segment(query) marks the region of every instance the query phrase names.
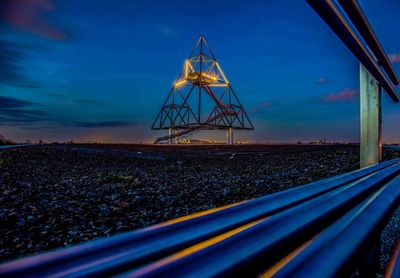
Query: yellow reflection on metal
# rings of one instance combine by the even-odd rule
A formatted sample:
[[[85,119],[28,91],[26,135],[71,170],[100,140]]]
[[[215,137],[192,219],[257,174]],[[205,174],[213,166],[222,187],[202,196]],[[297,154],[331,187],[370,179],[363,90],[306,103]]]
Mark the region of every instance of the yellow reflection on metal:
[[[209,214],[225,209],[231,207],[241,204],[248,201],[241,201],[243,202],[238,202],[215,208],[199,212],[195,213],[190,215],[184,216],[161,223],[161,225],[164,225],[176,223],[180,222],[194,218]]]
[[[218,62],[215,62],[217,67],[218,67],[219,70],[221,74],[224,79],[225,83],[228,83],[228,81],[221,68],[222,67],[220,67]]]
[[[189,61],[188,64],[189,66],[193,72],[195,71],[193,67]]]
[[[185,62],[185,76],[184,74],[185,78],[186,79],[188,75],[188,63],[189,63],[187,59]]]
[[[291,252],[270,268],[265,272],[259,275],[258,277],[261,278],[267,278],[271,277],[277,273],[280,270],[288,263],[298,254],[303,250],[311,243],[314,238],[304,243],[297,248]]]
[[[204,73],[202,73],[202,75],[210,79],[214,80],[218,80],[219,79],[215,77]]]
[[[186,83],[187,80],[185,79],[186,80],[182,80],[175,83],[174,86],[177,87],[182,85]]]
[[[202,242],[187,248],[161,260],[153,264],[151,268],[156,268],[164,265],[170,263],[170,262],[181,258],[189,255],[206,248],[221,241],[241,232],[242,231],[247,229],[253,226],[266,219],[267,218],[264,218],[254,221],[242,226],[225,233],[221,234],[217,236]]]
[[[221,83],[223,84],[210,84],[207,86],[212,87],[225,87],[229,85],[227,84]]]
[[[214,60],[211,67],[206,63],[210,71],[204,72],[196,72],[194,68],[199,61],[199,57],[193,62],[193,58],[185,60],[183,71],[183,78],[175,82],[173,86],[178,87],[183,85],[189,80],[193,80],[197,79],[201,76],[203,76],[206,83],[210,86],[215,87],[227,87],[229,83],[228,83],[227,79],[218,63]],[[212,71],[212,67],[216,67],[215,66],[219,69],[215,73]],[[223,80],[218,79],[222,76]],[[194,62],[194,65],[191,63]],[[218,83],[223,82],[225,83]]]
[[[169,257],[172,260],[177,259],[203,249],[221,241],[251,227],[257,224],[266,219],[267,218],[262,218],[262,219],[254,221],[242,226],[212,238],[195,245],[194,245],[174,254]]]

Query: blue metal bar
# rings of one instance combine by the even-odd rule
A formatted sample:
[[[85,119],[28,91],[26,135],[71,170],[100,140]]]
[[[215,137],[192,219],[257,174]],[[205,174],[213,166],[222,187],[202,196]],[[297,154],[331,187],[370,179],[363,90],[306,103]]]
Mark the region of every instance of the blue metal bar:
[[[386,149],[390,150],[399,151],[400,151],[400,146],[394,145],[384,145],[383,147]]]
[[[306,0],[310,5],[320,16],[337,35],[342,41],[371,74],[377,81],[380,85],[392,99],[395,102],[399,102],[400,100],[391,83],[384,74],[375,60],[343,17],[331,0]]]
[[[155,262],[135,271],[126,274],[128,277],[209,277],[238,275],[243,276],[256,275],[287,254],[306,240],[309,239],[349,210],[367,198],[374,192],[380,189],[389,181],[400,173],[400,164],[396,164],[353,183],[321,196],[300,205],[271,216],[249,228],[210,246],[184,256],[176,256]]]
[[[266,216],[274,214],[346,185],[361,178],[396,164],[399,160],[395,159],[349,173],[301,186],[285,191],[252,200],[221,210],[186,220],[182,220],[175,223],[157,225],[137,231],[127,233],[109,238],[87,243],[63,250],[11,262],[0,266],[0,276],[13,276],[24,275],[29,276],[54,275],[63,273],[67,275],[82,273],[95,275],[100,274],[112,274],[150,262],[194,244]]]
[[[379,240],[379,235],[385,224],[387,219],[390,217],[400,201],[400,177],[396,177],[393,181],[390,182],[370,198],[349,212],[315,238],[312,242],[279,271],[273,276],[278,278],[287,277],[350,277],[352,272],[354,272],[354,268],[371,248],[371,244]]]
[[[0,149],[6,149],[17,148],[24,147],[33,146],[33,144],[18,144],[16,145],[4,145],[0,146]]]
[[[395,71],[385,52],[376,35],[364,14],[357,0],[338,0],[338,1],[356,28],[359,33],[367,44],[377,59],[380,64],[384,69],[393,83],[395,85],[399,85],[399,80]]]

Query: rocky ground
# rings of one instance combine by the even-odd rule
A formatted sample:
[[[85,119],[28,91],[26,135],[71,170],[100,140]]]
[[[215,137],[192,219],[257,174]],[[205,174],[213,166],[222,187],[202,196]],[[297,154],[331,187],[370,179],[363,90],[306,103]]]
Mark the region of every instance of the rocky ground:
[[[62,145],[54,144],[0,150],[0,262],[52,249],[147,226],[177,217],[282,190],[295,186],[353,170],[358,168],[358,146],[351,145],[337,146],[307,146],[303,145],[283,146],[254,145],[250,146],[201,146],[179,147],[124,145]],[[391,228],[384,233],[390,242],[399,232],[399,222],[395,220]],[[400,153],[395,151],[385,151],[384,159],[400,157]],[[382,256],[384,264],[391,247],[383,245],[386,253]]]

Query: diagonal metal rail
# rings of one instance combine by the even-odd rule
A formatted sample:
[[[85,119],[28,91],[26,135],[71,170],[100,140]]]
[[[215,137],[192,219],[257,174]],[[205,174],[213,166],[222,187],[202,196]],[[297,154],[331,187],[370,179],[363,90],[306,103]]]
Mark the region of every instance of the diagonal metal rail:
[[[359,38],[341,14],[335,4],[333,0],[306,0],[310,5],[320,16],[337,35],[355,56],[379,83],[384,89],[394,102],[399,102],[400,100],[393,86],[380,68],[378,64]]]
[[[400,177],[398,176],[378,191],[370,198],[366,200],[352,210],[316,237],[309,246],[308,246],[273,276],[278,278],[289,277],[342,277],[349,276],[354,269],[351,266],[357,265],[357,259],[361,258],[368,253],[374,243],[379,240],[380,231],[397,206],[400,200]]]
[[[392,179],[400,174],[400,164],[396,164],[355,182],[339,188],[333,191],[308,201],[301,205],[290,208],[280,213],[275,214],[240,232],[217,243],[191,253],[186,256],[158,261],[126,275],[130,277],[218,277],[223,276],[227,277],[235,275],[242,276],[251,276],[259,274],[262,270],[270,266],[303,242],[311,238],[338,218],[344,213],[365,200],[373,193],[379,190]]]
[[[380,164],[295,188],[285,191],[230,206],[224,209],[207,211],[190,217],[185,217],[175,221],[116,236],[88,243],[67,249],[8,263],[0,266],[0,277],[10,277],[24,275],[35,277],[46,275],[63,276],[87,276],[114,275],[158,260],[198,243],[267,217],[272,217],[284,211],[306,203],[313,199],[318,198],[345,188],[359,179],[370,179],[372,174],[385,173],[394,167],[398,168],[398,160],[392,160]]]

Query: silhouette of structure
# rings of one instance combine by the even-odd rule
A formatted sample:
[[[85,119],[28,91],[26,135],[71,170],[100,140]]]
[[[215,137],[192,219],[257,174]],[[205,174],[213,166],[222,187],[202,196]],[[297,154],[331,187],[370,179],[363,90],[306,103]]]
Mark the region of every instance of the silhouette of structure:
[[[254,128],[249,118],[216,59],[203,36],[200,36],[192,52],[189,57],[184,63],[183,70],[175,82],[156,118],[152,126],[152,130],[168,130],[168,135],[157,138],[155,142],[167,141],[170,143],[177,142],[177,138],[202,130],[226,130],[227,144],[233,144],[233,130],[253,130]]]

